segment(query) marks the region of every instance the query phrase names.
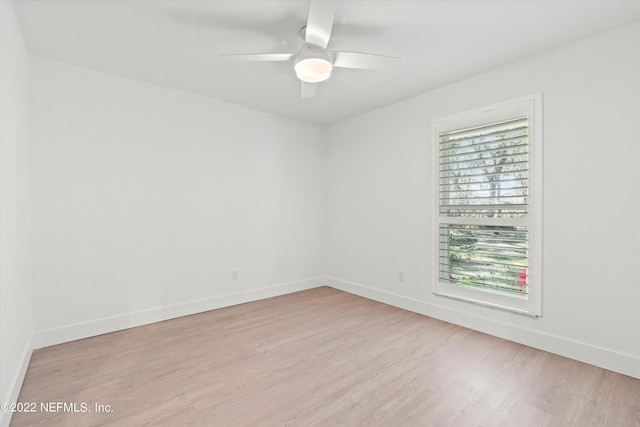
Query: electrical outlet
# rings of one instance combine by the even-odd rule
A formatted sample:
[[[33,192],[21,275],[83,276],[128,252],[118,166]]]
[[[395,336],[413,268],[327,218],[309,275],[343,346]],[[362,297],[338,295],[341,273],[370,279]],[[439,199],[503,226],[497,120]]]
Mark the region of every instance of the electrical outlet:
[[[231,273],[231,279],[234,280],[238,280],[239,278],[239,274],[237,269],[233,269]]]
[[[400,271],[399,273],[398,271],[398,282],[403,283],[405,282],[405,277],[404,272]]]

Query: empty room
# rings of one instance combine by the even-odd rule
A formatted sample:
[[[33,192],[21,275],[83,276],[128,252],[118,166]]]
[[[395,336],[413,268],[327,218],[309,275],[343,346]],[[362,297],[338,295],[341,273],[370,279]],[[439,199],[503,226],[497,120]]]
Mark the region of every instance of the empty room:
[[[640,0],[478,1],[327,0],[0,0],[0,426],[326,426],[640,426]]]

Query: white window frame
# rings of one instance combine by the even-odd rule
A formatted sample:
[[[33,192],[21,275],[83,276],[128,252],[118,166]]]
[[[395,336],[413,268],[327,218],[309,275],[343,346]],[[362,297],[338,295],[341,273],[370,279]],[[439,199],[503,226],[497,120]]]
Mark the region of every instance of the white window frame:
[[[543,187],[542,172],[543,151],[542,102],[542,92],[437,119],[432,121],[432,214],[433,218],[432,229],[433,242],[432,271],[432,292],[436,295],[453,298],[533,316],[541,316],[542,288],[542,194]],[[528,292],[526,296],[509,294],[440,281],[439,238],[440,223],[447,224],[450,217],[440,216],[439,159],[440,133],[444,132],[508,119],[526,113],[529,120],[529,133],[528,137],[529,151],[529,162],[528,184],[529,190],[527,219],[517,219],[527,226],[528,234]]]

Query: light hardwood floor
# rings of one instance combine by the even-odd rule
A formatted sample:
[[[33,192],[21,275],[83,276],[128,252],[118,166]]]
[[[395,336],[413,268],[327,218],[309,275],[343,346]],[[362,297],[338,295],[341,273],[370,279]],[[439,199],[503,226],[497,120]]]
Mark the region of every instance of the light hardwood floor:
[[[86,404],[91,413],[48,412],[15,413],[11,425],[112,426],[164,425],[223,426],[337,425],[406,426],[640,426],[640,380],[636,379],[325,287],[139,327],[42,349],[34,352],[19,399],[21,403],[60,402]],[[95,413],[95,404],[110,405],[111,413]]]

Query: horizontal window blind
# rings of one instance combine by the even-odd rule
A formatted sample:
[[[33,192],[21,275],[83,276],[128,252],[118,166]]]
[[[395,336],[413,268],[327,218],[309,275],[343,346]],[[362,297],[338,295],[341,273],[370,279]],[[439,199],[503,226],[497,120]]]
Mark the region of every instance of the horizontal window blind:
[[[512,119],[472,128],[444,132],[440,134],[440,171],[439,175],[440,191],[440,214],[452,217],[487,217],[526,218],[528,211],[528,122],[526,115]]]
[[[528,218],[529,174],[528,117],[524,115],[502,121],[489,123],[479,126],[441,132],[439,136],[439,214],[441,218],[439,228],[439,274],[441,282],[479,288],[503,293],[525,295],[528,291],[528,228],[516,220]]]
[[[451,283],[522,295],[527,293],[528,245],[528,239],[526,227],[509,226],[481,226],[475,225],[441,224],[439,237],[440,241],[440,280],[446,283]]]

